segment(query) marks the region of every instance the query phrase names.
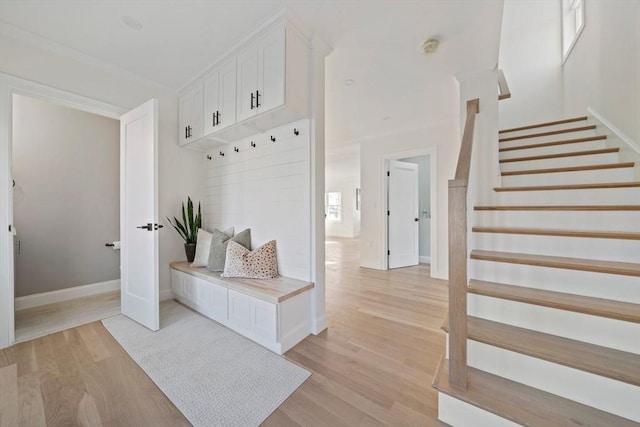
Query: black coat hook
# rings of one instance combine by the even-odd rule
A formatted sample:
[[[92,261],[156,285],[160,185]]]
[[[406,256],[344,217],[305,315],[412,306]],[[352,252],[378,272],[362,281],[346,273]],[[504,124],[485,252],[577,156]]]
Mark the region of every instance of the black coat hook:
[[[255,142],[251,141],[251,147],[255,148],[256,146]]]
[[[206,157],[208,160],[212,160],[212,159],[211,155],[207,155]]]
[[[234,147],[234,151],[237,153],[239,153],[239,149],[236,147]]]
[[[299,130],[296,128],[295,127],[293,131],[296,136],[300,135],[299,134]]]
[[[224,156],[225,155],[224,152],[220,151],[219,154],[220,156]]]
[[[276,140],[276,138],[272,135],[270,138],[272,142],[275,142]]]

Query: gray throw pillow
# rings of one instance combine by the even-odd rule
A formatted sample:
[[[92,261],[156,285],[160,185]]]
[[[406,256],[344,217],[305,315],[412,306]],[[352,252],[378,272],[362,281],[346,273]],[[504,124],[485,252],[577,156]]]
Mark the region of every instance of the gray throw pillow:
[[[238,233],[233,237],[231,238],[217,229],[213,231],[212,236],[207,271],[216,272],[224,271],[228,242],[231,240],[241,245],[250,250],[251,248],[251,234],[250,229],[246,229]]]

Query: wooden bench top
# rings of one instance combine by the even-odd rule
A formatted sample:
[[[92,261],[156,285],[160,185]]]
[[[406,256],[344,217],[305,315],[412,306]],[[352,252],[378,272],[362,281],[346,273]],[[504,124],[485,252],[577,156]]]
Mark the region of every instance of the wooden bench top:
[[[280,276],[273,279],[261,279],[229,278],[221,277],[221,272],[210,272],[205,268],[196,268],[190,267],[187,261],[169,263],[171,268],[224,287],[241,292],[256,298],[273,303],[279,303],[308,290],[314,287],[314,283],[306,282],[301,280]]]

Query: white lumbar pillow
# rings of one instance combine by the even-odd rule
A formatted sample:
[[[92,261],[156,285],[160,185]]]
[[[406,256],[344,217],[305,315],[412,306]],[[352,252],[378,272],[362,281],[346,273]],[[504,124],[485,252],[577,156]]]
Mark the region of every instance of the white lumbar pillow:
[[[211,242],[213,234],[202,229],[198,229],[196,251],[193,263],[189,265],[192,267],[205,267],[208,265]],[[234,237],[234,227],[231,227],[221,232],[225,234],[230,237]]]

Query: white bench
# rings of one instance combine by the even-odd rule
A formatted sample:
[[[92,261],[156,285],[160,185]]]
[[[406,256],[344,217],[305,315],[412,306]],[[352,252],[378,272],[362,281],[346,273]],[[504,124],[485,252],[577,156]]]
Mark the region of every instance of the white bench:
[[[312,283],[280,276],[274,279],[249,279],[220,277],[220,273],[212,273],[203,268],[191,268],[188,262],[171,262],[171,289],[176,299],[195,310],[279,354],[283,354],[310,334],[310,315]]]

